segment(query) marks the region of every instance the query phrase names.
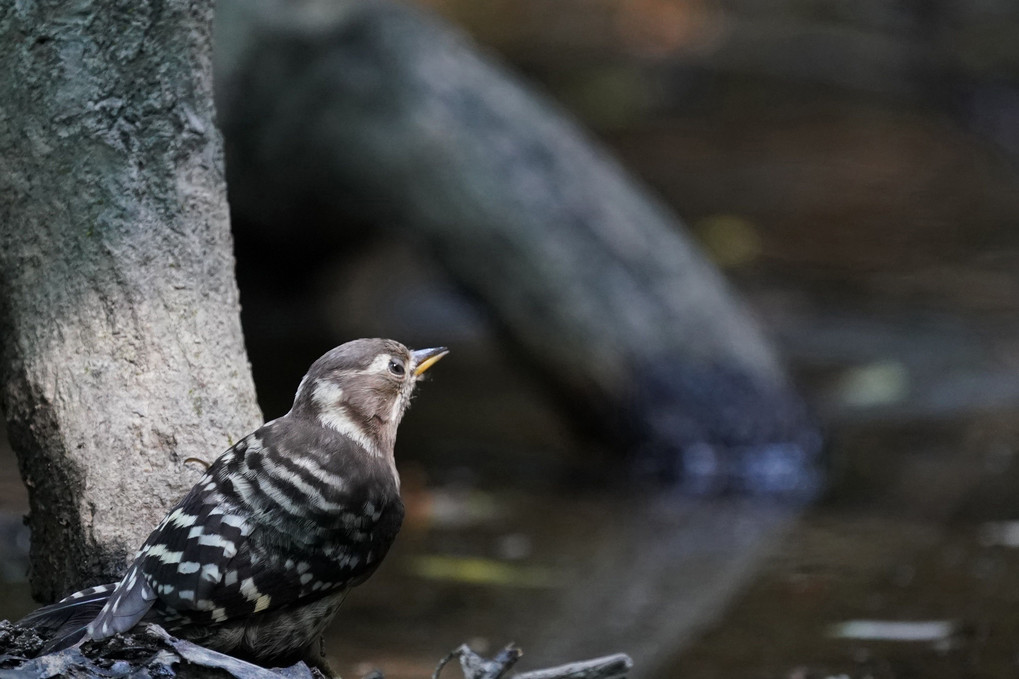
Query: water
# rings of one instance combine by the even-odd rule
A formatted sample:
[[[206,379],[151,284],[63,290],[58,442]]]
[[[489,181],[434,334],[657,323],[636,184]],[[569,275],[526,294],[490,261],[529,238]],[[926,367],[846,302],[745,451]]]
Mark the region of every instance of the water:
[[[828,491],[811,508],[744,498],[697,499],[664,489],[634,492],[589,472],[614,452],[595,448],[572,426],[537,376],[521,369],[490,333],[469,336],[423,389],[405,421],[398,447],[409,518],[390,556],[373,579],[349,595],[325,642],[341,674],[357,677],[378,666],[392,679],[429,676],[439,658],[463,642],[490,654],[513,640],[525,649],[521,670],[618,652],[634,655],[638,677],[1014,676],[1017,669],[1015,609],[1019,594],[1019,503],[1013,490],[1019,482],[1019,426],[1015,361],[1019,332],[1008,307],[990,314],[965,304],[921,305],[892,297],[809,296],[793,285],[761,285],[745,291],[790,362],[790,368],[827,429]],[[0,537],[4,542],[0,571],[0,617],[18,617],[32,608],[25,580],[25,535],[19,517],[27,507],[10,450],[0,447]],[[872,638],[890,629],[927,639]],[[878,630],[865,639],[851,630]]]

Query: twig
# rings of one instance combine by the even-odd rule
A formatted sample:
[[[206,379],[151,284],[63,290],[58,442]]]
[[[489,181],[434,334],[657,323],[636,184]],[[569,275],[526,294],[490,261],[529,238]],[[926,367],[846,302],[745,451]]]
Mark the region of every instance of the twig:
[[[599,658],[566,664],[555,667],[514,674],[508,679],[623,679],[633,666],[631,658],[625,654],[616,654]],[[448,662],[455,658],[459,659],[465,679],[501,679],[523,653],[513,644],[507,645],[493,660],[486,660],[464,644],[455,649],[440,661],[431,679],[439,679],[442,670]]]
[[[566,664],[556,667],[531,671],[514,675],[513,679],[622,679],[632,668],[633,664],[632,660],[628,655],[620,653],[599,658]]]
[[[487,660],[476,653],[465,644],[455,649],[440,662],[432,676],[432,679],[439,679],[440,672],[449,661],[455,658],[459,659],[465,679],[501,679],[506,672],[515,664],[522,654],[521,650],[512,644],[507,645],[493,660]]]
[[[207,471],[211,465],[210,463],[203,459],[196,457],[186,457],[183,462],[185,464],[192,463],[196,463],[204,468],[203,470]]]

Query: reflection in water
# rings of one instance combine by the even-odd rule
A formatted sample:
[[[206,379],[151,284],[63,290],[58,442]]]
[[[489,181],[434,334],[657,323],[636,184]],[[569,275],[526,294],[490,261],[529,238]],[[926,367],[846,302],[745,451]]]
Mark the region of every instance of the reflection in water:
[[[468,528],[419,521],[401,539],[375,578],[349,597],[328,642],[340,670],[356,671],[377,664],[392,678],[426,676],[443,650],[465,642],[488,653],[513,640],[525,650],[524,668],[540,667],[621,651],[631,654],[638,668],[633,676],[667,676],[660,667],[676,649],[704,627],[748,581],[761,561],[778,543],[799,512],[789,506],[742,500],[693,500],[676,495],[639,495],[592,493],[550,496],[498,490],[488,498],[501,508],[497,516]]]
[[[607,503],[603,520],[589,528],[571,551],[576,556],[579,575],[559,596],[554,610],[529,648],[544,659],[593,656],[610,650],[624,650],[633,657],[638,669],[633,676],[656,676],[667,657],[715,618],[754,573],[762,557],[781,542],[782,535],[798,513],[791,505],[770,504],[757,500],[687,500],[674,495],[645,498],[629,498]]]

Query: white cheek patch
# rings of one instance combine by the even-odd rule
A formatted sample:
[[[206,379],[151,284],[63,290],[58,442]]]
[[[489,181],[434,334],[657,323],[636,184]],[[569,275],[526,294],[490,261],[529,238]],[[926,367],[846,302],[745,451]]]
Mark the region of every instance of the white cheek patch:
[[[332,382],[324,380],[317,380],[314,384],[312,395],[312,399],[321,410],[334,409],[343,397],[343,389],[336,384]]]
[[[348,417],[340,403],[343,397],[343,390],[337,384],[323,380],[319,380],[314,383],[312,395],[312,399],[319,408],[319,418],[323,425],[329,427],[354,441],[369,453],[376,456],[381,455],[373,441],[367,434]]]

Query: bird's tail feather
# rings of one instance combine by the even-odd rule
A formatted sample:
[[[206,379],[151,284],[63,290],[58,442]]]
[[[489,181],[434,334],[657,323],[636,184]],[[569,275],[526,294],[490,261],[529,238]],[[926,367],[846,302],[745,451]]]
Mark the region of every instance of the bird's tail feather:
[[[36,629],[43,637],[51,637],[51,641],[43,648],[40,654],[44,654],[59,651],[74,645],[84,637],[87,626],[100,612],[114,590],[116,584],[107,584],[79,591],[54,604],[40,608],[21,619],[17,624],[22,627]]]

